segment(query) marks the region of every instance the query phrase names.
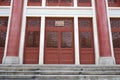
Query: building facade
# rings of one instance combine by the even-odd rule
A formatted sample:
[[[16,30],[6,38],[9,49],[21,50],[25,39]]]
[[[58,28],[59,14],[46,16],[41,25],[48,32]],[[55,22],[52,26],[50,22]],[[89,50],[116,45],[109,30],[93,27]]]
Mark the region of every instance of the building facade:
[[[0,63],[3,64],[42,64],[40,65],[47,64],[72,64],[79,65],[86,64],[99,65],[97,64],[104,65],[115,65],[120,64],[120,9],[120,0],[0,0]]]

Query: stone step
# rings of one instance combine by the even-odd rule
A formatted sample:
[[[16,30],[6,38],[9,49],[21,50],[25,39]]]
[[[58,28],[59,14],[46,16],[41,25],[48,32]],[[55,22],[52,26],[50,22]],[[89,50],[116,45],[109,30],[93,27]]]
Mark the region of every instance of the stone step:
[[[0,71],[54,71],[52,70],[57,71],[120,71],[120,69],[111,69],[113,68],[109,69],[108,68],[102,69],[89,69],[91,68],[87,69],[83,69],[69,68],[70,69],[66,68],[62,69],[60,68],[56,69],[46,68],[42,69],[44,68],[39,69],[35,69],[29,68],[31,69],[27,68],[26,69],[24,68],[25,69],[16,68],[12,69],[14,68],[5,68],[7,69],[2,68],[1,70],[0,68]]]
[[[0,65],[0,80],[120,80],[120,66],[116,65],[118,66],[106,66],[90,65]]]
[[[12,64],[8,65],[10,64],[0,64],[0,68],[3,67],[43,67],[41,68],[46,67],[46,68],[51,67],[52,69],[53,66],[57,68],[66,68],[64,67],[70,68],[68,67],[73,68],[73,67],[80,68],[94,68],[92,67],[96,68],[107,67],[111,68],[111,67],[115,68],[119,68],[120,66],[120,65],[107,65],[109,66],[105,65],[61,65],[57,64],[56,66],[56,64],[44,65],[28,64],[20,65],[19,63],[18,65],[14,64],[10,65]]]
[[[21,66],[0,66],[0,72],[2,70],[6,71],[10,71],[8,70],[13,71],[11,70],[15,71],[13,70],[18,71],[22,71],[20,70],[25,71],[29,71],[27,70],[31,71],[42,70],[40,71],[44,70],[42,71],[51,70],[57,70],[55,71],[61,70],[70,71],[68,70],[73,71],[120,71],[120,66],[70,66],[72,65],[68,66],[37,66],[33,65],[32,67],[32,65],[30,66],[26,65],[28,66],[23,66],[19,65]]]
[[[120,75],[120,71],[0,71],[0,75]]]
[[[120,76],[118,75],[111,75],[113,76],[109,75],[48,75],[50,76],[46,75],[11,75],[13,76],[9,75],[2,75],[4,76],[0,76],[0,80],[120,80]]]

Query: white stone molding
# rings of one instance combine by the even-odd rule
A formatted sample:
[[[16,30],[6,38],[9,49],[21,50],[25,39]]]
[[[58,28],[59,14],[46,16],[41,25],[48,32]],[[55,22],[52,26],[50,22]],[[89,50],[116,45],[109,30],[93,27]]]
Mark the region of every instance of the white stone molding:
[[[80,60],[79,49],[79,35],[78,32],[79,34],[78,29],[79,31],[78,26],[78,17],[76,16],[74,16],[74,44],[75,56],[75,65],[79,65],[80,64]]]
[[[93,29],[94,41],[94,45],[95,59],[95,63],[98,64],[99,60],[98,61],[99,57],[99,47],[98,36],[97,25],[96,14],[95,1],[96,0],[92,0],[93,14]]]
[[[45,35],[45,16],[42,16],[41,19],[41,25],[40,38],[40,45],[39,52],[40,50],[39,55],[39,63],[40,65],[44,64],[44,43],[45,39],[44,41],[45,37],[44,39]]]
[[[24,55],[23,57],[24,53],[24,48],[25,38],[26,24],[26,12],[27,0],[24,0],[23,14],[22,23],[21,33],[20,40],[19,53],[19,57],[20,61],[19,59],[21,65],[22,63],[23,65],[23,61]]]

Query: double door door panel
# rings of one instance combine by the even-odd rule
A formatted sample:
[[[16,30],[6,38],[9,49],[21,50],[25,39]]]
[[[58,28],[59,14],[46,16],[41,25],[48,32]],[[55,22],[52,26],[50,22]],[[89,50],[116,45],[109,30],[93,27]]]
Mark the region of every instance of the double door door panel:
[[[58,32],[53,32],[53,28],[52,31],[47,31],[46,34],[46,41],[45,45],[46,43],[45,52],[45,64],[73,64],[74,62],[74,54],[73,39],[73,32],[65,32],[67,31],[63,32],[59,30],[61,29],[58,29]],[[55,31],[57,31],[56,29]]]
[[[47,25],[46,23],[45,39],[45,52],[44,63],[47,64],[74,64],[74,39],[73,28],[73,24],[69,25],[71,26],[68,25],[68,27],[66,27],[66,23],[63,23],[69,21],[72,23],[72,21],[74,20],[70,19],[71,20],[67,19],[59,19],[53,18],[52,20],[51,18],[51,22],[53,19],[53,26],[49,27],[48,23]],[[59,26],[55,26],[55,25],[55,21],[59,21],[57,22],[56,23],[62,23],[57,25]],[[46,22],[47,24],[47,21]]]

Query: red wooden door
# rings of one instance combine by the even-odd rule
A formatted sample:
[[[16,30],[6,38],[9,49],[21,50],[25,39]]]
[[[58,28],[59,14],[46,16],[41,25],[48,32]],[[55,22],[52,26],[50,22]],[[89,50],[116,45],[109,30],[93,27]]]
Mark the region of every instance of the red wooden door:
[[[79,40],[80,50],[80,63],[83,64],[94,64],[95,62],[94,48],[93,44],[94,46],[93,42],[93,38],[92,34],[93,36],[92,29],[92,19],[90,18],[79,18],[79,23],[78,21],[79,25],[78,23],[79,29],[79,38],[80,42]]]
[[[45,61],[44,59],[45,62],[43,63],[48,64],[74,64],[74,45],[73,34],[74,36],[73,31],[73,19],[71,18],[46,18],[46,27],[45,31],[46,29],[45,34],[45,59],[44,57]]]
[[[39,42],[40,38],[39,40],[40,36],[40,18],[36,17],[38,18],[34,18],[31,17],[27,18],[26,29],[25,41],[24,54],[24,64],[38,64],[39,58]]]
[[[6,17],[0,17],[0,63],[2,63],[2,59],[3,57],[5,44],[6,36],[7,28],[8,22],[8,18]]]
[[[116,60],[116,64],[120,64],[120,18],[112,18],[110,19],[112,32],[113,43],[114,51],[114,55]]]

